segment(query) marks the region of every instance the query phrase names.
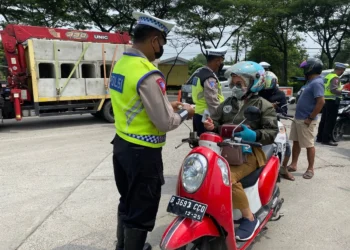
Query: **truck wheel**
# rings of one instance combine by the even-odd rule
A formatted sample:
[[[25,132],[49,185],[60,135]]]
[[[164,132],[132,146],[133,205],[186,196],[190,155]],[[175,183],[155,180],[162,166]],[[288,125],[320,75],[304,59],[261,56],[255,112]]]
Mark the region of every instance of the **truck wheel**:
[[[102,111],[102,115],[105,120],[110,123],[114,123],[114,116],[111,102],[110,100],[106,100],[103,106]]]
[[[338,142],[342,139],[343,135],[342,127],[343,123],[340,119],[339,121],[337,121],[335,125],[332,133],[332,137],[333,141]]]
[[[99,111],[95,113],[92,113],[90,114],[96,118],[102,118],[102,115],[100,111]]]

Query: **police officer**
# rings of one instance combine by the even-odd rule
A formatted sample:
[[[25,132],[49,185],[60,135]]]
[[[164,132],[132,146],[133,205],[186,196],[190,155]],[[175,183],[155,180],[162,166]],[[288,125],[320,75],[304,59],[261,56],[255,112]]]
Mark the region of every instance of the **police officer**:
[[[339,78],[344,72],[348,65],[343,63],[335,63],[335,67],[334,71],[327,75],[324,80],[325,84],[325,90],[324,94],[325,100],[325,104],[322,111],[322,117],[319,125],[317,137],[317,142],[327,145],[331,146],[335,146],[339,145],[331,140],[331,134],[334,128],[336,122],[341,96],[341,82]]]
[[[207,65],[196,70],[190,78],[188,82],[192,84],[192,97],[193,101],[196,106],[195,110],[195,114],[193,118],[193,127],[199,137],[206,130],[204,127],[203,122],[207,119],[203,119],[204,112],[206,116],[215,114],[217,108],[225,99],[222,93],[222,87],[217,76],[218,73],[223,69],[224,63],[224,57],[227,52],[227,47],[216,49],[207,49],[206,51]]]
[[[137,21],[133,38],[133,46],[126,51],[114,67],[110,82],[110,93],[115,120],[116,134],[114,140],[113,159],[115,182],[120,195],[120,202],[118,207],[117,250],[130,250],[151,249],[150,245],[145,243],[148,232],[153,230],[161,195],[161,187],[164,183],[162,157],[161,152],[166,140],[166,133],[178,127],[183,121],[192,117],[194,112],[191,106],[184,104],[182,109],[178,109],[179,102],[169,103],[166,93],[164,76],[151,62],[161,57],[163,53],[163,47],[166,43],[166,36],[175,24],[140,12],[133,12],[133,16]]]

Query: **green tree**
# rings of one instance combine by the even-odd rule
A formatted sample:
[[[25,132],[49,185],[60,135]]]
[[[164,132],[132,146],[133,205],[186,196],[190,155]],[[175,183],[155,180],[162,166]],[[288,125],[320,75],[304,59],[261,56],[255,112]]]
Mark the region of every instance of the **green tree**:
[[[194,71],[203,66],[206,65],[206,57],[202,54],[198,54],[198,55],[191,59],[188,64],[189,70],[189,75],[191,75],[195,72]]]
[[[259,62],[264,61],[268,62],[271,66],[272,71],[277,75],[279,79],[280,85],[285,86],[287,85],[289,81],[283,79],[284,70],[282,66],[284,58],[284,54],[278,49],[270,46],[270,42],[268,38],[264,39],[257,40],[253,42],[251,50],[247,55],[247,60]],[[288,47],[288,68],[287,75],[292,76],[303,76],[303,71],[299,67],[300,63],[307,57],[306,50],[302,49],[300,45],[296,44],[290,44]]]
[[[182,29],[180,34],[186,37],[196,39],[196,43],[200,45],[202,53],[205,54],[205,49],[210,48],[218,48],[224,46],[230,46],[230,42],[233,36],[245,25],[249,22],[255,5],[251,4],[256,1],[250,0],[205,0],[188,0],[184,1],[180,1],[175,8],[176,15],[174,17],[179,25]]]
[[[255,41],[264,41],[276,54],[277,50],[282,56],[282,61],[280,61],[281,71],[280,78],[285,85],[288,81],[289,57],[289,53],[293,47],[301,41],[301,39],[298,35],[293,23],[294,15],[294,11],[292,3],[292,0],[275,1],[276,0],[267,0],[262,7],[262,11],[257,14],[251,27],[248,29],[247,36],[248,40],[255,43]],[[272,9],[271,6],[275,6]]]
[[[335,57],[334,62],[340,62],[349,63],[350,65],[350,38],[346,38],[348,39],[344,39],[341,46],[341,49],[337,56]]]
[[[297,0],[294,3],[294,8],[297,18],[296,24],[298,25],[299,30],[307,33],[311,37],[315,36],[314,41],[320,45],[322,49],[322,55],[326,56],[328,60],[327,64],[329,68],[333,68],[334,61],[341,50],[343,41],[349,33],[350,25],[350,4],[349,0],[313,0],[309,1]]]
[[[78,17],[75,27],[78,28],[88,29],[94,26],[100,30],[106,32],[110,32],[115,29],[127,31],[131,34],[136,21],[132,16],[132,12],[135,11],[147,12],[159,18],[164,18],[169,17],[177,1],[167,0],[114,0],[110,1],[100,0],[71,0],[74,6],[75,12]]]

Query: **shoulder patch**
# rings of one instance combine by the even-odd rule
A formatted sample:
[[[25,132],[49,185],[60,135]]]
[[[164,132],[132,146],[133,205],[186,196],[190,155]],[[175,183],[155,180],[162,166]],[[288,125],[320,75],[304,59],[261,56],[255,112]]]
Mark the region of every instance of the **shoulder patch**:
[[[156,81],[160,88],[164,96],[166,93],[166,87],[165,80],[162,78],[158,78]]]
[[[217,87],[217,81],[213,80],[210,80],[209,82],[209,86],[212,88]]]
[[[123,93],[123,89],[124,85],[125,76],[118,74],[112,73],[110,80],[110,89],[112,89],[121,93]]]
[[[223,108],[224,113],[230,113],[232,110],[232,106],[230,105],[225,105]]]

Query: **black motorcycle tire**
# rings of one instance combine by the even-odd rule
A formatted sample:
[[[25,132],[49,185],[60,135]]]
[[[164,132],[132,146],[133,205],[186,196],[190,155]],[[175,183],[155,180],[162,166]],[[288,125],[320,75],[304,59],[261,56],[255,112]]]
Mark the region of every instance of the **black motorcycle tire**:
[[[194,249],[197,250],[227,250],[226,246],[225,245],[225,240],[221,238],[218,238],[214,240],[210,240],[210,237],[203,237],[193,242],[194,244],[195,245],[190,248],[189,249],[194,250]],[[187,247],[188,245],[182,247],[177,249],[178,250],[187,250],[188,248]]]
[[[342,130],[343,122],[342,120],[338,120],[336,123],[332,132],[332,139],[334,142],[338,142],[342,139],[343,135]]]

